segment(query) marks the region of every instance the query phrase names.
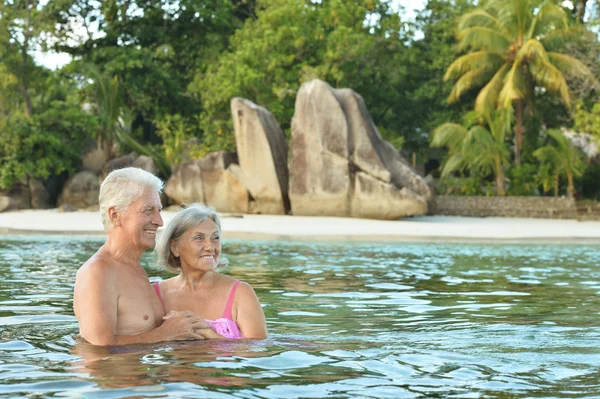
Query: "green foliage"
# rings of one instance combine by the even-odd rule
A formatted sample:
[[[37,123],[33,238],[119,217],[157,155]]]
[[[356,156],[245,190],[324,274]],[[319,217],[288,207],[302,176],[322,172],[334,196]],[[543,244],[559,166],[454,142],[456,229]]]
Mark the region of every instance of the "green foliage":
[[[537,177],[538,165],[528,163],[524,163],[519,167],[513,167],[507,170],[508,186],[507,191],[508,195],[523,196],[539,195],[538,186],[539,188],[539,178]]]
[[[154,121],[157,128],[157,134],[161,137],[163,142],[161,146],[166,161],[173,167],[188,158],[197,159],[201,158],[209,152],[198,143],[193,143],[193,135],[188,122],[184,120],[179,113],[174,115],[167,115],[160,120]]]
[[[494,174],[499,195],[505,195],[504,180],[504,170],[509,162],[509,154],[505,144],[505,137],[510,128],[512,114],[510,109],[504,109],[493,116],[483,115],[489,130],[480,125],[464,126],[453,123],[445,123],[432,132],[431,147],[448,147],[448,155],[444,163],[441,176],[443,180],[452,173],[468,171],[471,176],[484,176]],[[474,120],[481,119],[480,115],[475,114],[466,119]]]
[[[449,177],[442,178],[438,187],[438,191],[446,195],[473,196],[494,196],[498,194],[496,188],[492,182],[485,180],[485,178],[481,176],[459,177]]]
[[[262,0],[257,2],[256,19],[247,20],[243,28],[236,32],[231,39],[231,50],[225,53],[203,73],[198,73],[189,90],[201,99],[204,108],[199,122],[204,134],[203,143],[210,149],[231,150],[236,148],[230,114],[230,99],[236,96],[244,97],[269,109],[288,134],[297,92],[301,84],[315,78],[323,79],[336,87],[350,87],[362,95],[376,124],[383,127],[394,136],[400,135],[398,125],[389,122],[393,119],[391,112],[406,95],[397,88],[403,86],[405,72],[401,58],[404,53],[403,31],[398,15],[392,13],[388,2],[378,0],[313,2],[308,0]]]
[[[591,134],[600,140],[600,103],[597,103],[592,106],[591,110],[587,110],[584,105],[582,101],[581,101],[576,104],[576,111],[574,115],[574,119],[575,129],[579,132]]]
[[[562,174],[566,176],[568,183],[567,191],[570,198],[575,196],[574,178],[582,176],[585,170],[584,157],[580,149],[572,145],[568,138],[564,136],[560,130],[550,129],[546,132],[553,143],[540,148],[534,152],[534,156],[544,164],[550,165],[555,176]]]
[[[51,101],[43,111],[30,117],[21,112],[16,112],[7,118],[0,117],[0,189],[8,189],[19,180],[31,177],[46,179],[52,175],[58,175],[64,172],[74,173],[81,162],[82,152],[89,131],[94,131],[97,127],[97,119],[81,110],[78,105],[61,101]]]
[[[537,86],[557,95],[569,109],[571,102],[566,76],[573,76],[585,78],[589,81],[595,81],[593,74],[585,64],[572,56],[559,52],[574,34],[585,32],[581,26],[570,27],[568,17],[564,9],[552,1],[524,0],[507,1],[501,0],[484,1],[484,8],[479,8],[463,15],[458,24],[459,48],[467,53],[459,57],[448,67],[444,79],[456,80],[453,89],[448,98],[449,102],[456,102],[462,95],[475,89],[479,90],[475,103],[475,110],[481,113],[490,112],[497,108],[515,107],[517,121],[515,143],[515,163],[520,166],[523,129],[523,113],[525,105],[531,104]]]

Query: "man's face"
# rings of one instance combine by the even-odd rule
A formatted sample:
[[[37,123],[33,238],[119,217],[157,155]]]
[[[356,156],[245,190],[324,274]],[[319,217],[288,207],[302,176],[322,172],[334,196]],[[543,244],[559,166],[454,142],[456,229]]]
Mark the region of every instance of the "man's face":
[[[143,192],[139,198],[131,204],[121,216],[121,226],[127,237],[131,239],[136,247],[143,250],[154,248],[156,241],[156,232],[159,227],[163,225],[163,221],[160,212],[162,208],[159,195],[157,192],[150,188],[145,188]]]

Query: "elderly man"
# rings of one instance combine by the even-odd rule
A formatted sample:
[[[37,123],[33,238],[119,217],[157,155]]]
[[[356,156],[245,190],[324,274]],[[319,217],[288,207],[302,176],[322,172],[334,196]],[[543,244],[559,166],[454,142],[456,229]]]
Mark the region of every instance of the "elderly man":
[[[143,251],[154,248],[157,230],[163,223],[160,213],[162,208],[159,195],[163,185],[159,178],[141,169],[135,168],[125,168],[111,172],[101,185],[99,198],[100,210],[107,237],[105,244],[77,271],[74,293],[74,311],[79,323],[81,336],[90,343],[97,345],[122,345],[136,343],[148,343],[195,338],[203,339],[201,332],[211,325],[190,312],[172,312],[165,316],[163,306],[150,284],[147,275],[140,262]]]

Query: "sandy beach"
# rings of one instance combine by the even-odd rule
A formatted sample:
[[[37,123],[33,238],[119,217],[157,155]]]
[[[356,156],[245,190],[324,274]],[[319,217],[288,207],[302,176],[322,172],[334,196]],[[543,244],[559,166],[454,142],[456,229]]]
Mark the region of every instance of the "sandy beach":
[[[237,215],[221,214],[224,239],[237,239],[317,240],[401,241],[414,240],[435,241],[439,240],[460,241],[510,241],[514,242],[549,241],[555,242],[572,241],[600,241],[600,222],[588,221],[512,218],[482,218],[435,216],[414,217],[396,221],[386,221],[346,218],[260,215]],[[68,234],[103,235],[103,229],[99,212],[85,211],[63,213],[55,209],[50,210],[28,210],[0,213],[0,234]],[[163,217],[165,224],[177,213],[172,211],[163,211]]]

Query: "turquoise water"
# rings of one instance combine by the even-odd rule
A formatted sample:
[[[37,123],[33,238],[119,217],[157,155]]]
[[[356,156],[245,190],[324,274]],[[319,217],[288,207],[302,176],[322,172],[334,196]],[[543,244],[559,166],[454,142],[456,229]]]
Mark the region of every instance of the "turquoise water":
[[[4,397],[167,398],[583,398],[600,397],[600,249],[592,245],[504,245],[413,243],[303,243],[252,241],[230,241],[223,247],[231,262],[225,272],[252,284],[265,308],[270,336],[264,341],[230,342],[202,341],[109,349],[76,343],[77,324],[72,312],[72,289],[76,270],[103,242],[97,238],[26,236],[0,239],[0,395]],[[169,277],[165,273],[148,268],[152,280]]]

